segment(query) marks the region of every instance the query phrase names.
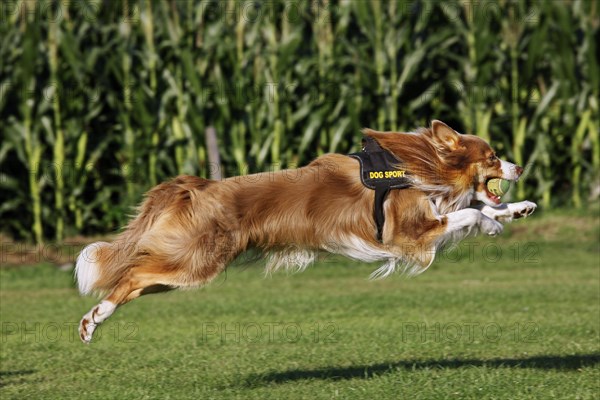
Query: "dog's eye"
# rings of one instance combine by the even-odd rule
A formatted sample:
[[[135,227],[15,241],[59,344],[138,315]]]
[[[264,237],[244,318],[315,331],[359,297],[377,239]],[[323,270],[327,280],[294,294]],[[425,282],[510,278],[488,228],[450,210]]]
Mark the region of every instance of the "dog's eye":
[[[496,156],[495,154],[491,154],[488,159],[490,160],[488,161],[495,161],[497,157]]]

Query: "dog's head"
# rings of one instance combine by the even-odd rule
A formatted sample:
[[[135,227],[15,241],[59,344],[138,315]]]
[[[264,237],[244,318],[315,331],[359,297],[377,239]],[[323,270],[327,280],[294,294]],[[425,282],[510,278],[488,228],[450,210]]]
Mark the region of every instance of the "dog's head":
[[[487,142],[479,137],[471,135],[460,134],[441,121],[434,120],[431,127],[428,131],[428,135],[438,150],[438,154],[443,162],[448,166],[450,171],[454,171],[454,181],[465,189],[472,188],[475,194],[474,198],[486,204],[493,206],[500,204],[500,197],[493,194],[487,189],[487,183],[490,179],[499,178],[515,181],[522,175],[523,169],[516,165],[498,158],[495,152]]]
[[[404,167],[412,177],[416,186],[427,192],[446,195],[451,198],[471,198],[492,206],[498,205],[501,201],[499,197],[492,194],[487,188],[487,182],[493,178],[500,178],[514,181],[518,179],[523,172],[522,168],[506,161],[499,159],[489,144],[478,136],[460,134],[441,121],[434,120],[429,128],[412,133],[377,132],[369,129],[362,131],[367,135],[377,140],[380,145],[398,157]]]

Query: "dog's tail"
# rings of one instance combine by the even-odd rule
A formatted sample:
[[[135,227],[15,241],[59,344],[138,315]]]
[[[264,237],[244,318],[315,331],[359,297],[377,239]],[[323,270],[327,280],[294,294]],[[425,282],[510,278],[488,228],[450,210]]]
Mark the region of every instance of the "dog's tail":
[[[160,217],[166,218],[169,214],[169,210],[180,210],[189,205],[191,194],[207,187],[212,181],[192,176],[180,176],[158,185],[146,194],[145,199],[139,207],[137,216],[129,223],[124,231],[112,243],[98,242],[89,245],[82,250],[77,259],[75,273],[79,290],[82,295],[86,295],[94,293],[100,294],[110,291],[115,288],[128,271],[132,268],[143,263],[148,253],[142,248],[148,241],[148,237],[152,237],[150,231]]]
[[[100,295],[113,290],[126,273],[130,269],[141,262],[139,244],[144,232],[148,230],[153,222],[153,218],[148,217],[152,210],[152,202],[146,199],[140,207],[140,213],[129,223],[127,227],[112,243],[102,242],[97,242],[90,244],[83,249],[78,256],[75,268],[75,276],[79,291],[83,295],[95,294]]]
[[[75,269],[75,275],[79,291],[82,295],[97,294],[103,293],[112,289],[124,274],[127,270],[129,254],[131,254],[125,246],[122,246],[117,242],[110,244],[106,242],[96,242],[85,247],[78,256]]]

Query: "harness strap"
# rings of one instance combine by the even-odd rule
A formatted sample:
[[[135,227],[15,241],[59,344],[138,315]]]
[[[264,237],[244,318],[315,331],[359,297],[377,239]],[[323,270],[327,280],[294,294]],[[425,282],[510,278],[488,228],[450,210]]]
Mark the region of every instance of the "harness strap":
[[[378,242],[382,242],[384,224],[385,220],[384,210],[383,206],[386,198],[389,193],[390,189],[387,185],[377,185],[375,189],[374,208],[373,212],[377,228],[377,233],[376,237]]]
[[[383,205],[391,189],[403,189],[411,186],[409,179],[406,176],[406,171],[398,168],[401,163],[398,158],[381,147],[373,138],[365,137],[363,140],[363,149],[359,152],[348,155],[358,160],[360,164],[360,174],[363,185],[368,188],[374,190],[374,204],[373,215],[377,229],[376,237],[378,242],[382,243],[385,218],[384,209]]]

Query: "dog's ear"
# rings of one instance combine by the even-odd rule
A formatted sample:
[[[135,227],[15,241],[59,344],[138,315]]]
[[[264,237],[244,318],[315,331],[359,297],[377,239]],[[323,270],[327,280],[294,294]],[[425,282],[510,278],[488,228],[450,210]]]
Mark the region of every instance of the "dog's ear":
[[[459,146],[459,142],[460,138],[459,133],[454,130],[447,125],[443,122],[438,120],[433,120],[431,124],[431,131],[433,140],[441,146],[450,150],[456,150]]]

